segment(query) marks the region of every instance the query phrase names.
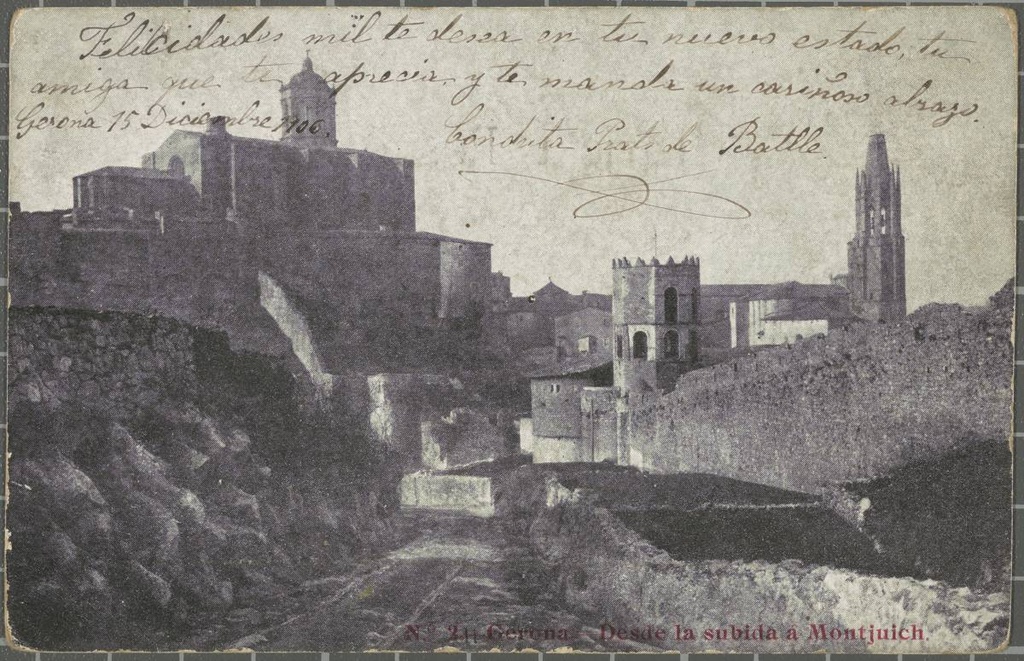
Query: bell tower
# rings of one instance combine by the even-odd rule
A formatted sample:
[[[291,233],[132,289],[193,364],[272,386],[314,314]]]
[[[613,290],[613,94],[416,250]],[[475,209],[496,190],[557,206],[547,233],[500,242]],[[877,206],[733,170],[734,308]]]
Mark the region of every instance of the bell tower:
[[[679,376],[694,367],[698,359],[697,330],[699,319],[700,266],[697,257],[684,257],[679,263],[670,258],[662,264],[656,258],[647,263],[638,258],[633,264],[626,258],[613,260],[613,291],[612,306],[614,382],[622,395],[672,390]]]
[[[847,286],[850,291],[853,312],[865,321],[892,323],[906,317],[905,268],[905,241],[901,225],[901,185],[899,168],[893,168],[888,158],[885,135],[877,134],[870,137],[865,168],[857,171],[855,187],[856,207],[856,229],[854,237],[848,244],[848,269]]]
[[[298,147],[337,147],[336,122],[336,103],[331,86],[313,70],[313,64],[307,53],[300,71],[281,87],[281,100],[282,116],[288,121],[282,141]]]

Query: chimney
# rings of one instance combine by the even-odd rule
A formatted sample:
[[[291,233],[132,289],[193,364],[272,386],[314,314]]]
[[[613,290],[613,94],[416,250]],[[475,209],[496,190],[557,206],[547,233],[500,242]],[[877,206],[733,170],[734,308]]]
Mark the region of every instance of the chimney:
[[[210,119],[207,125],[206,130],[207,134],[214,135],[227,135],[226,117],[221,115],[219,116],[215,116]]]

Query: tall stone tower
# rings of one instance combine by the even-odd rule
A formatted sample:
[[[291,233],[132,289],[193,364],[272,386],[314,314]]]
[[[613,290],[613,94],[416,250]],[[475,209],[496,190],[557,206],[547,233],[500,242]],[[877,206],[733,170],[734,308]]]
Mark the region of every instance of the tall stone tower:
[[[853,312],[865,320],[877,322],[893,322],[906,317],[905,271],[905,241],[901,226],[901,195],[899,170],[893,168],[888,159],[885,136],[877,134],[870,137],[865,168],[857,172],[856,185],[856,233],[848,245],[848,269],[847,286],[851,293]]]
[[[694,366],[698,358],[697,331],[699,316],[700,266],[698,258],[688,257],[677,263],[670,257],[664,265],[654,258],[649,264],[638,258],[632,265],[626,258],[613,260],[613,293],[612,306],[614,382],[623,396],[649,392],[658,392],[673,389],[678,376]]]
[[[336,103],[330,86],[324,78],[314,72],[311,59],[307,56],[303,63],[302,70],[291,78],[288,83],[281,87],[281,100],[282,116],[290,120],[282,140],[287,143],[300,147],[337,147],[336,120]]]

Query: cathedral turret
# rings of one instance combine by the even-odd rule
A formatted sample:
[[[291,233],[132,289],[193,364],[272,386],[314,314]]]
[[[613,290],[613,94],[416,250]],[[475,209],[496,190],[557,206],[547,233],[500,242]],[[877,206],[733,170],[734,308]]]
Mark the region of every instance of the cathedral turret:
[[[905,273],[905,241],[902,231],[901,185],[899,170],[891,165],[888,157],[885,135],[877,134],[870,137],[864,171],[857,171],[855,186],[856,229],[854,238],[848,243],[848,258],[849,272],[847,281],[855,313],[868,321],[893,322],[906,316]]]
[[[281,89],[281,100],[282,114],[286,122],[282,140],[293,145],[303,147],[337,147],[336,122],[336,104],[332,89],[325,79],[314,71],[312,61],[307,55],[302,66],[302,70],[293,76]]]

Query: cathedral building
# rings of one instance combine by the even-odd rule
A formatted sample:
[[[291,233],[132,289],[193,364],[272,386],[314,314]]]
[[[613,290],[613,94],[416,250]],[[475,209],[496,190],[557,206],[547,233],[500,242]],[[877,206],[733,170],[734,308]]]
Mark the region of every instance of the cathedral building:
[[[340,146],[335,94],[307,56],[300,69],[280,90],[284,119],[279,140],[233,136],[230,120],[215,116],[202,131],[173,130],[156,150],[143,156],[139,167],[107,166],[73,177],[74,207],[69,211],[13,213],[10,238],[12,304],[157,313],[201,326],[225,329],[237,347],[255,351],[286,351],[299,340],[291,336],[270,349],[266,338],[300,330],[308,336],[299,343],[318,347],[323,370],[404,368],[451,353],[472,357],[473,350],[447,337],[448,329],[460,328],[468,337],[490,308],[492,283],[490,244],[417,231],[413,161]],[[289,319],[271,318],[263,308],[271,298],[277,311],[288,310]]]
[[[298,230],[415,231],[414,163],[410,160],[385,156],[362,150],[337,147],[336,98],[324,78],[314,72],[311,60],[307,56],[300,71],[281,87],[282,135],[278,141],[231,135],[228,119],[214,116],[203,132],[176,130],[153,152],[143,155],[140,167],[105,167],[74,178],[74,224],[85,226],[106,224],[143,226],[184,221],[241,223],[262,234]]]

